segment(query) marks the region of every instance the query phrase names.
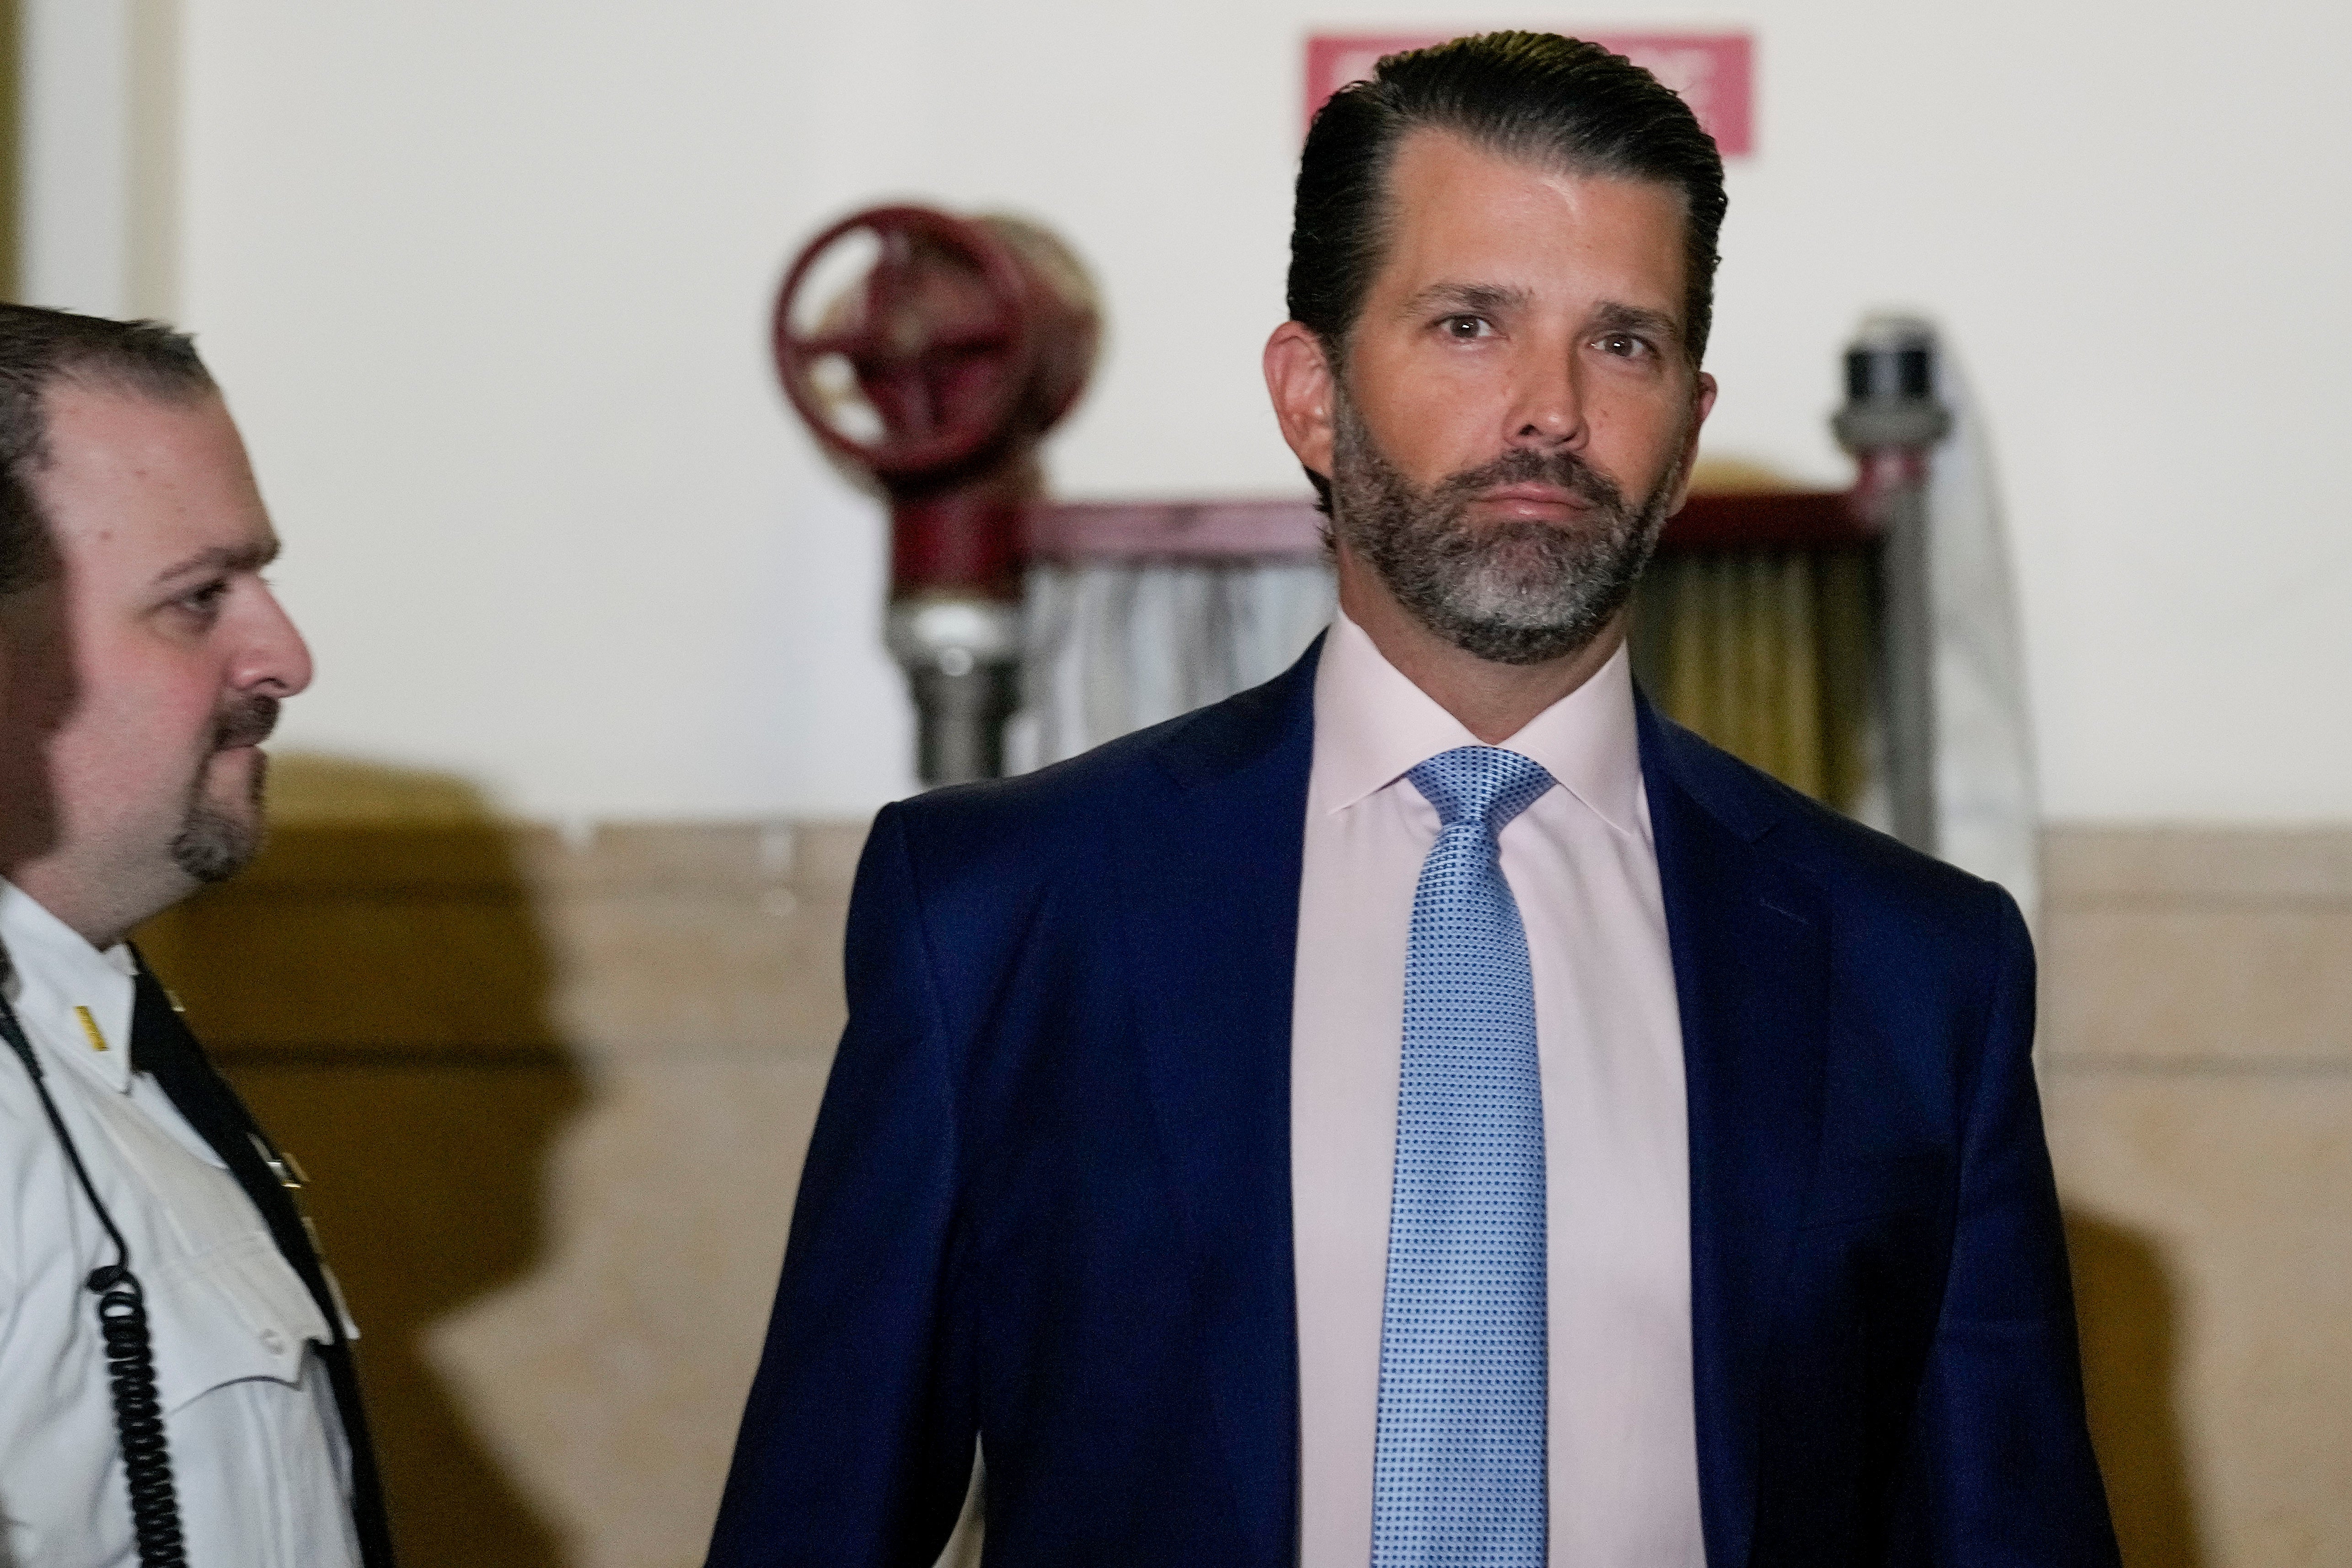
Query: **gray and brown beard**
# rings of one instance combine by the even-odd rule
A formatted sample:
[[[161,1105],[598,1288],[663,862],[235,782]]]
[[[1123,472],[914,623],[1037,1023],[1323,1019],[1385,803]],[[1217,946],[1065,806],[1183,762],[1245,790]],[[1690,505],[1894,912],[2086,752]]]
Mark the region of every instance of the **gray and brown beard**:
[[[1388,461],[1341,388],[1334,399],[1333,528],[1336,538],[1362,558],[1408,611],[1442,639],[1482,660],[1513,665],[1535,664],[1570,656],[1590,645],[1625,604],[1658,538],[1675,492],[1679,463],[1670,466],[1639,505],[1629,505],[1618,486],[1573,454],[1513,447],[1491,464],[1450,476],[1423,492]],[[1496,486],[1528,483],[1553,486],[1581,499],[1590,509],[1567,526],[1526,519],[1472,524],[1466,514],[1475,497]]]
[[[241,820],[219,809],[205,793],[205,769],[199,767],[179,831],[170,845],[171,859],[184,874],[203,884],[226,881],[249,863],[261,847],[264,834],[262,812],[268,765],[266,757],[257,757],[247,814]],[[216,719],[210,757],[235,747],[257,744],[272,732],[278,718],[278,699],[264,695],[244,695],[225,706]]]

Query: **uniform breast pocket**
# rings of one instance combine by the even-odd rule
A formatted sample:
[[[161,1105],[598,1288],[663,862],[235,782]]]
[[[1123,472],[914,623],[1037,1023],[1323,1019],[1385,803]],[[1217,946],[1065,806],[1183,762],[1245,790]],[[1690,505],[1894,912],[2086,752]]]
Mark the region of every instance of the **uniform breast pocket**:
[[[256,1232],[219,1244],[143,1276],[153,1336],[159,1396],[167,1413],[226,1383],[265,1378],[290,1385],[299,1382],[307,1344],[331,1343],[330,1328],[317,1303],[267,1234]]]

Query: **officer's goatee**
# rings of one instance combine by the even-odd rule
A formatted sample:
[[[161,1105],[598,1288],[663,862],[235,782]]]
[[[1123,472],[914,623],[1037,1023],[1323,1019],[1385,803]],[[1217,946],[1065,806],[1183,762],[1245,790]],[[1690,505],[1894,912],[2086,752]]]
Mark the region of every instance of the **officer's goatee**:
[[[263,837],[262,808],[268,764],[267,757],[257,751],[252,766],[249,797],[241,816],[224,809],[206,796],[210,760],[227,749],[257,745],[273,732],[278,716],[278,698],[262,694],[246,694],[230,700],[216,716],[210,752],[193,782],[182,826],[171,845],[170,854],[179,869],[194,881],[210,884],[226,880],[248,863],[260,848]]]

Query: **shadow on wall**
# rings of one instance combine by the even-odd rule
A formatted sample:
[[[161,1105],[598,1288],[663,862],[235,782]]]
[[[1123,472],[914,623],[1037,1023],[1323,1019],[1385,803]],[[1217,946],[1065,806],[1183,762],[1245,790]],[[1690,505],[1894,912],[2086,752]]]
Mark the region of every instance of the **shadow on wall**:
[[[312,1212],[362,1334],[357,1345],[399,1545],[406,1568],[559,1568],[564,1545],[486,1447],[424,1348],[433,1324],[531,1271],[541,1260],[546,1156],[561,1129],[584,1104],[583,1079],[547,1016],[552,969],[514,842],[469,785],[442,777],[300,756],[279,758],[273,772],[271,844],[247,873],[158,919],[139,935],[143,952],[184,1001],[192,1024],[261,1120],[308,1169]]]
[[[2176,1299],[2157,1249],[2147,1238],[2095,1216],[2072,1209],[2066,1218],[2090,1421],[2126,1568],[2201,1568],[2204,1563],[2187,1476],[2173,1385],[2179,1356]]]

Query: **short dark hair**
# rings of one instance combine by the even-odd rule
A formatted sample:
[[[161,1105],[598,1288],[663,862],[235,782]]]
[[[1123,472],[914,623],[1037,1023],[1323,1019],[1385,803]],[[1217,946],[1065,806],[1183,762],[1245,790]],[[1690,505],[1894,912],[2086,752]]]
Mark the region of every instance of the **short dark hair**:
[[[48,461],[44,399],[49,388],[62,379],[114,387],[168,403],[190,402],[216,390],[190,338],[155,320],[123,321],[0,301],[0,595],[38,581],[49,554],[29,476]]]
[[[1691,363],[1699,363],[1709,332],[1719,229],[1727,208],[1720,152],[1684,100],[1646,70],[1593,43],[1552,34],[1507,30],[1381,57],[1371,78],[1341,88],[1318,111],[1306,141],[1297,184],[1286,299],[1290,317],[1312,329],[1335,358],[1341,352],[1385,253],[1390,203],[1389,176],[1397,149],[1410,132],[1426,127],[1446,130],[1500,154],[1580,173],[1644,181],[1677,188],[1685,200],[1685,346]]]

